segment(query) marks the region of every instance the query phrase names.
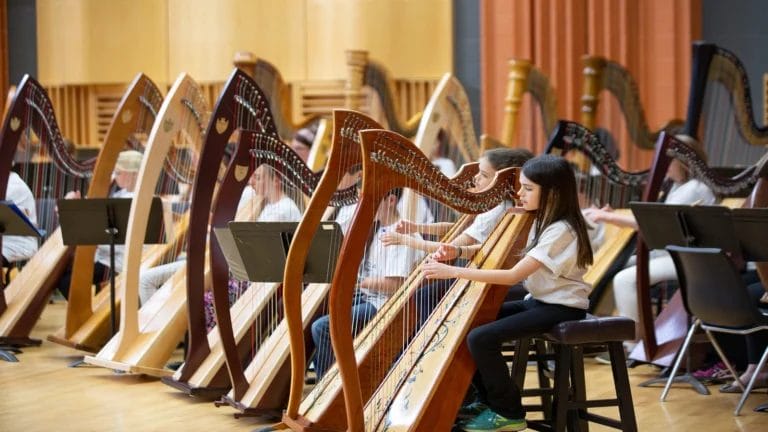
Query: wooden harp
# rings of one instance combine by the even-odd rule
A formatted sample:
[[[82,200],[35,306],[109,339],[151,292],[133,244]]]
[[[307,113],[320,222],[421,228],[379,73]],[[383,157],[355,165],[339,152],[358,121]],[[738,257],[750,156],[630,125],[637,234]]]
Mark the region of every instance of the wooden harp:
[[[18,165],[15,169],[30,188],[38,206],[37,226],[49,233],[37,252],[0,295],[0,344],[22,346],[39,345],[41,341],[29,338],[32,328],[39,318],[59,277],[67,266],[72,248],[64,245],[54,208],[55,200],[62,197],[70,190],[86,191],[96,163],[95,159],[79,161],[67,146],[57,124],[51,101],[43,87],[32,77],[25,74],[8,106],[0,135],[0,198],[4,198],[11,169],[16,160]]]

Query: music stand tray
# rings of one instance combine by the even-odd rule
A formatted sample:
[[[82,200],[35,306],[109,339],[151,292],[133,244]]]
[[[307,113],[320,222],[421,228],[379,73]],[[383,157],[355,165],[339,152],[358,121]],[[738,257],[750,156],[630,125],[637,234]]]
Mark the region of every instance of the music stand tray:
[[[16,206],[13,202],[2,200],[0,203],[0,235],[5,236],[25,236],[42,237],[43,233],[35,227],[35,225],[29,220],[24,212]],[[19,360],[14,356],[22,351],[16,346],[9,344],[8,346],[0,345],[0,359],[11,362],[16,362]],[[2,292],[2,281],[0,281],[0,295],[4,295]]]
[[[692,247],[719,247],[727,251],[734,252],[739,250],[738,242],[734,235],[734,230],[731,211],[728,207],[720,206],[706,206],[672,205],[660,203],[631,202],[630,207],[637,221],[644,240],[650,249],[663,249],[669,245]]]
[[[132,200],[131,198],[94,198],[90,199],[60,199],[57,203],[63,242],[67,246],[87,245],[110,245],[110,289],[111,327],[112,335],[116,333],[115,294],[115,276],[114,247],[125,243],[125,239]],[[165,243],[165,238],[170,238],[167,231],[173,226],[164,222],[165,214],[162,201],[159,197],[154,197],[150,206],[150,212],[144,242],[146,244]]]
[[[768,261],[768,208],[737,208],[731,210],[736,235],[735,236],[741,246],[744,258],[750,261],[763,262]]]
[[[298,222],[230,222],[227,228],[213,228],[234,278],[254,282],[282,282],[287,254],[293,234],[298,226]],[[308,254],[303,276],[304,283],[329,283],[332,278],[343,236],[339,225],[335,222],[323,222],[314,237]]]
[[[730,253],[732,257],[742,257],[742,249],[737,238],[732,209],[722,206],[707,206],[673,205],[658,203],[631,202],[630,206],[637,220],[641,233],[649,248],[656,249],[663,249],[669,245],[692,247],[716,247]],[[690,384],[699,394],[708,395],[709,391],[702,383],[691,374],[691,358],[689,354],[686,360],[686,372],[673,378],[673,382]],[[667,378],[661,377],[642,382],[640,386],[644,387],[667,382]]]
[[[36,227],[28,218],[25,213],[12,202],[4,200],[0,202],[0,235],[25,236],[43,237],[43,232]]]

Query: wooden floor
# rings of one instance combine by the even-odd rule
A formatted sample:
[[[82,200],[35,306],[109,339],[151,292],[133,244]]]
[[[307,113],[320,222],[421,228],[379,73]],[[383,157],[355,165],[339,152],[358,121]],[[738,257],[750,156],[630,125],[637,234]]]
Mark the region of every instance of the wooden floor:
[[[155,379],[130,375],[117,375],[108,370],[90,367],[68,368],[67,364],[83,356],[75,351],[45,341],[41,347],[26,349],[17,363],[0,362],[0,431],[16,431],[31,432],[55,430],[60,431],[253,431],[267,424],[254,418],[233,419],[232,410],[226,407],[216,408],[212,403],[198,401],[174,390]],[[752,412],[752,408],[768,401],[768,396],[763,389],[750,397],[740,417],[731,416],[739,395],[718,393],[716,387],[709,387],[714,393],[709,396],[702,396],[683,386],[673,389],[666,403],[658,402],[661,388],[640,388],[636,384],[653,377],[656,370],[648,365],[629,370],[636,413],[640,431],[675,430],[695,432],[712,431],[768,431],[768,414]],[[587,361],[587,382],[590,397],[610,397],[612,390],[609,367]],[[60,302],[48,306],[33,336],[41,339],[58,328],[64,318],[64,304]],[[614,410],[605,409],[600,411],[613,416]],[[597,431],[610,429],[594,426],[590,430]]]

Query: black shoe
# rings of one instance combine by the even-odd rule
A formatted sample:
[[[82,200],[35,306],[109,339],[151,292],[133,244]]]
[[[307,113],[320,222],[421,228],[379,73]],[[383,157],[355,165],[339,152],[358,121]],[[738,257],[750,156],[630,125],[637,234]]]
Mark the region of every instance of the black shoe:
[[[175,371],[179,369],[183,364],[185,362],[181,361],[174,361],[176,362],[171,362],[166,365],[167,368]]]

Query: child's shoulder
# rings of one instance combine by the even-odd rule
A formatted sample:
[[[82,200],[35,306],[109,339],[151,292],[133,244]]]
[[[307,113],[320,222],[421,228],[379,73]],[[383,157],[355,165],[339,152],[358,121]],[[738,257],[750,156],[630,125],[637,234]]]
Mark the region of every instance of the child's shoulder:
[[[561,219],[553,222],[548,225],[544,230],[544,232],[560,233],[565,232],[572,232],[574,231],[571,225],[565,220]]]

